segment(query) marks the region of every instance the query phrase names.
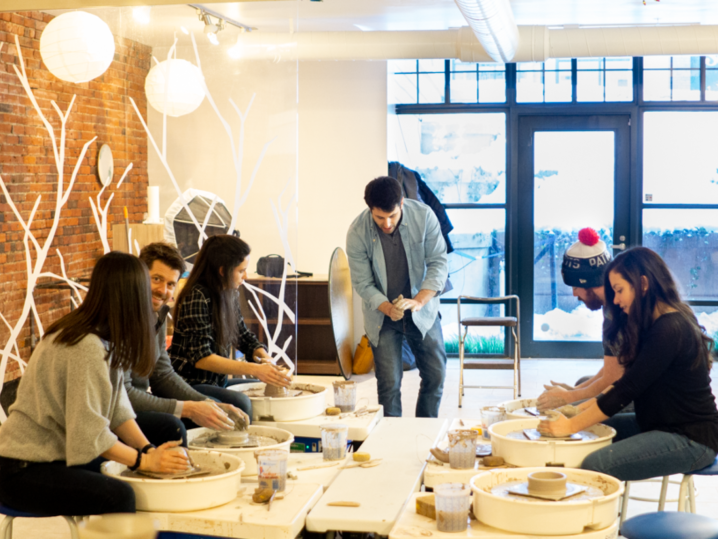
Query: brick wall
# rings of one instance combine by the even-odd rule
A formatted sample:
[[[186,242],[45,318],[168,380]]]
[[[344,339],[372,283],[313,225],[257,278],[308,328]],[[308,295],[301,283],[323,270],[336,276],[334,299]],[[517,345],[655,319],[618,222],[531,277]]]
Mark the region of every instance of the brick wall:
[[[151,47],[116,36],[114,61],[104,75],[88,83],[78,84],[65,83],[55,78],[42,64],[39,47],[41,33],[52,17],[39,11],[0,14],[0,43],[4,43],[0,57],[0,173],[17,207],[26,220],[39,194],[43,197],[31,227],[41,246],[53,223],[57,177],[51,141],[12,67],[19,64],[15,43],[15,34],[19,36],[29,80],[42,111],[54,127],[59,142],[60,122],[51,104],[53,99],[64,113],[75,94],[76,100],[67,123],[67,149],[65,163],[66,186],[84,144],[94,136],[98,137],[88,150],[68,202],[62,209],[59,225],[44,271],[61,272],[55,249],[61,250],[69,277],[88,277],[96,259],[103,253],[88,197],[96,197],[101,187],[96,175],[97,153],[102,144],[110,144],[114,158],[115,178],[102,200],[110,193],[115,193],[108,216],[110,243],[113,223],[124,222],[122,206],[127,206],[131,222],[141,222],[146,211],[147,177],[147,138],[129,100],[132,96],[145,118],[147,111],[143,82],[150,67]],[[24,301],[26,281],[26,261],[22,229],[5,198],[0,193],[0,312],[13,327],[20,316]],[[69,311],[69,291],[36,290],[35,297],[42,324],[46,327]],[[26,359],[30,357],[30,326],[27,322],[18,341],[21,356]],[[4,381],[15,380],[20,374],[17,365],[10,361]],[[10,332],[0,320],[0,349],[5,346]],[[128,164],[133,162],[133,169],[118,190],[116,185]]]

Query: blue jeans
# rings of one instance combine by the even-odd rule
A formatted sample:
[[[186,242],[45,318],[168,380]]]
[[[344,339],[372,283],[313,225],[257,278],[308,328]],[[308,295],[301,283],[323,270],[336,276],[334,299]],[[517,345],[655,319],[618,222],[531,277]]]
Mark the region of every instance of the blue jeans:
[[[405,338],[414,355],[421,379],[421,383],[416,408],[416,417],[437,417],[442,394],[447,360],[439,316],[424,337],[414,323],[411,314],[407,312],[403,319],[395,322],[386,316],[380,332],[378,347],[372,344],[377,382],[379,403],[384,407],[384,415],[390,417],[402,417],[401,382],[403,373],[402,352],[402,343]]]
[[[617,434],[612,444],[587,456],[582,463],[581,468],[608,474],[624,481],[634,481],[680,473],[684,474],[709,466],[715,459],[717,452],[682,435],[655,430],[641,433],[634,413],[625,413],[614,416],[603,423],[616,429]]]
[[[240,384],[258,382],[258,380],[252,379],[227,379],[225,387],[222,387],[210,384],[199,384],[192,386],[195,390],[216,401],[232,405],[244,411],[251,419],[252,415],[252,407],[251,400],[243,392],[226,389],[227,387]]]

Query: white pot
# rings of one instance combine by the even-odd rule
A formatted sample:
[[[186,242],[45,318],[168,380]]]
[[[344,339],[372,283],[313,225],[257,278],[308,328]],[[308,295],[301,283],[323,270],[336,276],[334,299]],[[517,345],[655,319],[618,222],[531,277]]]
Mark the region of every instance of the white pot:
[[[611,444],[612,438],[616,435],[616,431],[611,427],[601,424],[594,425],[586,430],[595,434],[599,437],[592,440],[570,441],[556,440],[538,441],[510,438],[506,435],[512,432],[536,428],[540,422],[539,418],[529,419],[510,420],[494,424],[489,428],[493,456],[502,456],[507,463],[518,467],[543,466],[550,464],[562,465],[568,468],[578,468],[586,456],[595,451]]]
[[[282,449],[289,452],[291,443],[295,440],[293,434],[288,431],[279,428],[250,425],[248,429],[249,433],[254,435],[271,437],[279,441],[275,444],[261,447],[262,450],[269,449]],[[211,450],[234,456],[242,460],[245,465],[242,472],[242,476],[256,476],[258,472],[257,469],[257,462],[254,456],[254,452],[259,448],[224,448],[218,447]],[[213,431],[205,428],[195,428],[187,431],[188,437],[188,445],[190,449],[207,450],[203,447],[192,444],[194,440]]]
[[[226,504],[235,499],[241,482],[241,475],[245,466],[244,461],[235,456],[212,451],[194,451],[189,452],[195,464],[201,467],[226,468],[226,473],[208,477],[200,476],[194,478],[167,480],[144,477],[125,477],[121,475],[128,467],[113,461],[103,463],[101,469],[103,474],[128,483],[135,492],[137,510],[156,512],[182,512],[206,509]]]
[[[295,397],[250,397],[253,409],[252,421],[271,421],[275,422],[296,421],[313,418],[323,414],[327,406],[326,401],[326,388],[322,386],[297,383],[292,383],[289,389],[306,390],[308,394]],[[240,384],[231,386],[232,390],[244,392],[251,389],[264,389],[266,384],[260,382],[248,384]]]
[[[614,524],[617,518],[620,499],[623,492],[623,483],[608,475],[586,470],[570,469],[560,470],[567,475],[568,482],[598,488],[604,492],[605,496],[588,500],[554,502],[526,498],[504,497],[491,494],[491,489],[507,482],[526,481],[529,473],[540,471],[556,471],[556,468],[517,468],[515,469],[499,469],[483,472],[473,477],[470,484],[473,491],[473,510],[477,520],[487,525],[510,532],[531,535],[575,535],[584,532],[584,528],[595,530],[602,530]]]
[[[535,417],[523,411],[524,408],[529,407],[535,407],[537,404],[537,399],[519,399],[507,401],[497,405],[503,407],[504,407],[507,413],[507,420],[516,419],[523,419]]]

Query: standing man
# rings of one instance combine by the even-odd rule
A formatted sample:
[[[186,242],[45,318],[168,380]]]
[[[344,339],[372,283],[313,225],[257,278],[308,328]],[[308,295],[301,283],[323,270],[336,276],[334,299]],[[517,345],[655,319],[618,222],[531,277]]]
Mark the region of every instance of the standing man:
[[[228,404],[216,403],[194,389],[181,378],[172,368],[165,344],[167,304],[172,298],[176,286],[181,275],[185,270],[185,263],[177,249],[166,243],[153,243],[144,247],[140,253],[140,259],[145,263],[149,270],[151,284],[153,309],[158,315],[157,326],[157,359],[152,373],[147,377],[141,377],[130,371],[125,372],[124,381],[128,396],[137,416],[137,423],[149,439],[167,424],[168,414],[175,417],[174,425],[186,445],[186,426],[192,427],[197,425],[218,430],[232,430],[234,423],[231,418],[249,423],[249,419],[244,412]],[[179,439],[178,435],[168,439]],[[180,418],[185,419],[184,425]],[[147,392],[150,387],[152,393]]]
[[[565,284],[572,287],[574,296],[584,303],[589,310],[596,311],[603,308],[605,301],[604,270],[611,259],[611,255],[605,243],[600,238],[596,231],[590,228],[584,228],[579,231],[578,240],[564,254],[562,269],[562,276]],[[538,407],[540,411],[551,409],[597,396],[623,376],[623,368],[604,339],[604,366],[596,375],[578,383],[575,387],[565,384],[553,382],[545,386],[546,390],[538,399]],[[608,324],[604,317],[604,331]]]
[[[351,271],[352,284],[363,300],[364,325],[374,356],[379,402],[383,407],[385,416],[401,417],[402,339],[406,339],[415,356],[421,379],[421,383],[416,408],[416,417],[437,417],[445,379],[446,357],[440,321],[438,294],[443,290],[448,274],[447,250],[437,218],[429,207],[417,201],[403,199],[401,185],[392,177],[378,177],[366,185],[364,198],[368,207],[352,222],[347,235],[347,253]]]

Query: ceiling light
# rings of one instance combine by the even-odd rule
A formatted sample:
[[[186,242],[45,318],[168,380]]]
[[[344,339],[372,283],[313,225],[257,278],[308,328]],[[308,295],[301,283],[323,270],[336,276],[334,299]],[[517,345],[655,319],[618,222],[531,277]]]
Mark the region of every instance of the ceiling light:
[[[219,45],[219,42],[217,34],[225,28],[224,20],[220,18],[217,18],[217,24],[213,23],[211,18],[209,14],[205,12],[201,12],[200,18],[205,24],[204,28],[204,32],[207,36],[210,42],[214,45]]]
[[[216,33],[207,33],[208,41],[209,39],[210,43],[216,46],[219,45],[219,41],[217,36]]]
[[[148,24],[150,21],[151,6],[137,6],[139,7],[134,7],[132,12],[134,18],[138,23],[143,24]]]

